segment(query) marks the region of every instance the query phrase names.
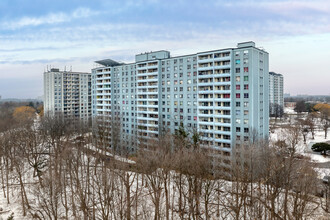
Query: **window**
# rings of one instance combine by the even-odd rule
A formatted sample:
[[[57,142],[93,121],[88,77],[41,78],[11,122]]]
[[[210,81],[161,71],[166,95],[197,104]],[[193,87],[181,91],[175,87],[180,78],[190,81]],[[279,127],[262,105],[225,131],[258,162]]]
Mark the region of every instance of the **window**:
[[[241,111],[240,113],[240,110],[236,110],[236,115],[240,115]]]
[[[240,82],[240,76],[236,76],[236,82]]]
[[[244,93],[244,98],[249,98],[249,94],[248,93]]]
[[[240,102],[236,102],[236,107],[240,107]]]
[[[247,84],[244,85],[244,90],[248,90],[249,89],[249,85]]]
[[[240,64],[240,59],[236,59],[235,62],[236,64]]]
[[[248,81],[248,79],[249,81],[248,76],[244,76],[244,81]]]
[[[248,110],[244,110],[244,115],[248,115]]]
[[[244,67],[244,72],[248,72],[248,70],[249,72],[248,67]]]
[[[223,98],[230,98],[230,94],[225,94],[224,93]]]
[[[248,64],[248,59],[246,58],[244,58],[243,61],[244,64]]]
[[[236,98],[240,98],[240,93],[236,93]]]
[[[244,119],[244,124],[248,124],[248,119]]]
[[[240,119],[236,119],[236,123],[239,124],[240,124],[241,120],[240,122]]]
[[[248,102],[244,102],[244,107],[248,107]]]
[[[236,68],[236,73],[240,73],[240,68]]]
[[[236,85],[236,90],[240,90],[240,85]]]
[[[240,127],[236,127],[236,132],[240,132],[241,128],[240,130]]]

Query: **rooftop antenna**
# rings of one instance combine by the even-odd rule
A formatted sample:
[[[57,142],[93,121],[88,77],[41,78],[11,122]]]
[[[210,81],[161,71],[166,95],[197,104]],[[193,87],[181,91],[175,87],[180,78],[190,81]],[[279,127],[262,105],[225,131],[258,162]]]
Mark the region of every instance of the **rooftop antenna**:
[[[66,65],[64,68],[64,72],[66,72]]]
[[[70,66],[70,72],[72,72],[72,66]]]

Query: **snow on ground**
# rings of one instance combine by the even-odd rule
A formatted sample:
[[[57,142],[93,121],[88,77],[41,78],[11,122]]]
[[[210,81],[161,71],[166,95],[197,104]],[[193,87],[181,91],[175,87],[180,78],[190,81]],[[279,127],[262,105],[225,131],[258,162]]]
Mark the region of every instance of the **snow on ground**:
[[[310,157],[312,162],[322,165],[322,168],[317,168],[315,169],[319,172],[321,179],[325,175],[330,175],[330,156],[325,156],[318,152],[313,152],[311,149],[312,145],[316,143],[325,142],[330,142],[330,131],[326,140],[325,138],[325,134],[323,130],[319,129],[315,131],[314,139],[312,139],[312,134],[308,133],[306,140],[306,144],[303,142],[303,138],[301,136],[297,148],[298,153],[299,153],[307,157]],[[274,131],[270,133],[270,139],[272,142],[276,142],[278,140],[282,140],[284,139],[286,135],[286,129],[279,127],[284,124],[288,124],[288,122],[278,121],[276,124]],[[294,117],[295,113],[293,109],[294,108],[284,108],[284,112],[288,114],[291,114],[291,122]]]
[[[4,209],[2,210],[4,211],[0,211],[0,220],[5,220],[13,213],[14,213],[13,218],[14,216],[14,219],[24,220],[26,219],[27,220],[31,218],[27,217],[25,217],[21,214],[23,213],[21,203],[21,199],[19,196],[19,188],[16,189],[18,190],[14,193],[12,194],[11,192],[10,204],[7,204],[7,201],[2,194],[0,197],[0,208]]]
[[[285,107],[284,109],[284,113],[289,114],[296,114],[296,112],[295,112],[293,107]]]
[[[5,220],[9,217],[10,217],[12,213],[14,213],[13,217],[15,218],[13,219],[25,220],[32,219],[29,217],[25,216],[25,217],[22,215],[23,211],[21,203],[20,188],[20,186],[17,181],[17,176],[12,173],[9,176],[9,182],[10,192],[9,196],[10,200],[10,202],[8,205],[6,196],[4,196],[3,190],[1,187],[0,196],[0,208],[2,208],[2,211],[0,211],[0,220]],[[32,195],[31,191],[35,186],[37,181],[36,177],[33,177],[33,172],[31,168],[29,167],[23,167],[26,169],[22,178],[25,183],[25,190],[26,190],[30,205],[34,205],[35,203],[35,199]]]
[[[309,133],[308,138],[307,140],[305,145],[304,143],[304,151],[303,155],[311,157],[311,161],[321,163],[330,162],[330,156],[325,156],[318,152],[313,152],[310,148],[314,145],[312,144],[323,142],[329,142],[330,140],[330,136],[329,134],[327,139],[324,138],[324,131],[317,131],[315,134],[315,136],[314,141]],[[330,167],[329,168],[330,170]]]
[[[112,157],[116,160],[123,162],[132,164],[136,163],[135,161],[131,160],[128,159],[120,156],[111,154],[111,153],[106,151],[105,154],[107,156]],[[101,149],[94,147],[96,146],[90,145],[85,146],[89,149],[102,154],[103,153],[105,152]]]

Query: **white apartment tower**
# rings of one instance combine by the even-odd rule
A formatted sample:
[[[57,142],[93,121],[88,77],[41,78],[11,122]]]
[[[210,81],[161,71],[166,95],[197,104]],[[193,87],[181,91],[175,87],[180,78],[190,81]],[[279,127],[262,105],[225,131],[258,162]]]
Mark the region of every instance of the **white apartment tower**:
[[[67,119],[79,119],[87,122],[91,115],[91,74],[87,73],[67,71],[61,71],[55,68],[53,68],[48,71],[44,72],[44,111],[46,115],[53,116],[57,114],[62,114]]]
[[[272,72],[269,72],[269,98],[270,110],[270,114],[275,114],[276,110],[277,109],[279,105],[282,109],[284,107],[284,103],[283,84],[283,75],[281,74],[276,73]]]
[[[135,63],[123,64],[109,59],[96,62],[98,66],[92,70],[92,116],[104,121],[117,116],[120,120],[121,141],[131,150],[135,151],[133,140],[137,137],[145,140],[156,138],[166,129],[173,133],[182,124],[188,130],[196,129],[200,133],[204,146],[217,151],[226,158],[232,156],[232,150],[238,142],[247,141],[252,130],[260,138],[267,138],[269,133],[269,74],[268,53],[256,47],[254,42],[238,43],[237,48],[220,49],[181,56],[171,57],[169,51],[158,51],[135,55]],[[228,164],[230,159],[225,159],[223,163]],[[111,139],[108,146],[111,147]]]

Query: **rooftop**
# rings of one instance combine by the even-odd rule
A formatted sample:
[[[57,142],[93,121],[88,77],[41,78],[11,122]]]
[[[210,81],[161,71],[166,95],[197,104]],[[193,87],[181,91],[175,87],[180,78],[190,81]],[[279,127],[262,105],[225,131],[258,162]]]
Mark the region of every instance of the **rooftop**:
[[[120,63],[111,59],[106,59],[97,61],[94,62],[104,66],[111,67],[122,65],[124,63]]]

